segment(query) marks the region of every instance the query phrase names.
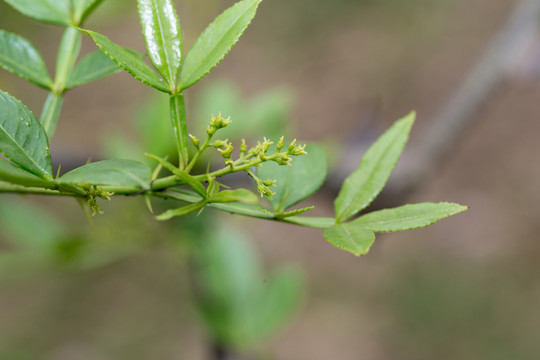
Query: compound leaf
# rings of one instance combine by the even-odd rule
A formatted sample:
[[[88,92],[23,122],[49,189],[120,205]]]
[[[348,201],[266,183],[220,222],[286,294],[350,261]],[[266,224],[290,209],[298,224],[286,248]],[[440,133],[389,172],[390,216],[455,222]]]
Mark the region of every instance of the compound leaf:
[[[287,209],[310,196],[322,185],[326,176],[327,168],[326,155],[323,148],[314,144],[310,144],[306,146],[307,154],[295,157],[291,166],[283,166],[273,162],[267,162],[261,165],[257,170],[257,175],[263,179],[269,179],[276,180],[276,186],[271,189],[276,193],[268,200],[276,212],[281,212]]]
[[[39,122],[29,109],[15,98],[7,93],[0,91],[0,151],[10,160],[24,169],[38,176],[47,180],[52,179],[52,167],[47,135]]]
[[[71,21],[70,16],[70,0],[5,0],[5,2],[23,14],[34,19],[45,22],[62,25],[70,25]]]
[[[180,88],[183,90],[193,85],[212,70],[225,56],[235,44],[243,33],[254,17],[258,6],[261,0],[244,0],[237,3],[225,11],[214,20],[202,33],[186,56],[181,70],[180,83]]]
[[[52,82],[43,60],[39,52],[34,48],[32,44],[21,36],[0,30],[0,66],[9,71],[41,87],[48,89],[52,88]]]
[[[383,188],[390,176],[399,158],[408,139],[409,133],[415,118],[415,113],[411,112],[410,114],[399,120],[378,139],[367,151],[363,157],[359,166],[352,174],[347,177],[335,201],[335,211],[337,222],[341,222],[346,220],[365,208],[373,201]]]
[[[337,224],[323,230],[323,235],[328,242],[334,246],[352,253],[357,256],[366,254],[375,241],[375,233],[354,222],[351,222],[343,224]]]
[[[104,186],[137,186],[143,188],[147,188],[151,178],[151,170],[147,165],[139,161],[118,159],[110,159],[87,164],[71,171],[62,176],[57,181],[61,183],[82,184],[86,184]]]
[[[149,58],[154,66],[163,77],[169,84],[172,90],[175,87],[182,56],[182,37],[180,24],[172,0],[138,0],[138,4],[139,16]]]
[[[352,221],[352,222],[372,231],[377,232],[389,232],[406,230],[419,228],[428,226],[442,219],[467,210],[468,207],[453,203],[442,202],[440,203],[428,203],[410,204],[390,209],[386,209],[372,212],[362,216]]]
[[[133,51],[124,48],[116,44],[105,36],[89,30],[81,30],[91,36],[96,44],[104,53],[121,67],[138,80],[145,84],[167,93],[171,92],[162,78],[147,64],[142,60],[142,56],[135,55]]]
[[[101,79],[122,71],[122,69],[117,63],[112,60],[100,50],[97,50],[83,57],[75,67],[66,85],[66,89],[68,89],[88,83]],[[136,53],[134,53],[135,57]]]

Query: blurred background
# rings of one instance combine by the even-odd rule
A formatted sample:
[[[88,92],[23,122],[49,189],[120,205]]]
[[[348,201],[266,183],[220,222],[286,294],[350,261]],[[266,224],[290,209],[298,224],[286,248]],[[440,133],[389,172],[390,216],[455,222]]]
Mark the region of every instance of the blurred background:
[[[206,78],[187,92],[191,132],[202,131],[211,114],[220,111],[252,138],[282,134],[324,144],[329,154],[329,179],[316,196],[304,205],[316,205],[313,215],[329,216],[339,183],[356,166],[365,148],[396,120],[414,108],[418,114],[406,155],[377,207],[408,202],[449,201],[469,205],[469,211],[425,229],[393,234],[381,234],[368,255],[357,258],[326,243],[319,231],[211,212],[165,224],[156,222],[139,199],[121,198],[102,205],[106,215],[94,216],[92,227],[74,200],[1,195],[0,208],[0,359],[62,359],[211,359],[215,350],[208,339],[221,337],[234,346],[247,333],[227,330],[220,332],[197,303],[197,283],[216,287],[226,275],[245,284],[274,283],[283,303],[274,309],[275,328],[261,329],[261,337],[237,347],[250,359],[309,360],[406,359],[534,359],[540,357],[540,324],[539,237],[540,190],[538,98],[540,94],[540,50],[537,31],[538,1],[496,0],[264,0],[250,28],[224,61]],[[51,149],[55,161],[67,169],[107,157],[138,157],[143,151],[168,149],[163,99],[124,73],[69,91]],[[118,44],[145,52],[134,1],[108,0],[89,19],[86,27],[105,34]],[[43,54],[51,72],[62,28],[31,21],[0,2],[0,28],[27,37]],[[176,0],[187,49],[215,15],[234,2],[221,0]],[[38,114],[47,93],[1,70],[0,85]],[[240,264],[237,272],[206,271],[220,255],[221,266]],[[244,291],[231,285],[226,292],[232,301]],[[96,47],[85,37],[82,53],[93,51]],[[284,266],[287,280],[272,282]],[[247,258],[235,258],[230,249],[241,249]],[[215,246],[198,252],[201,243],[210,244],[217,238]],[[241,276],[246,273],[258,275],[248,281]]]

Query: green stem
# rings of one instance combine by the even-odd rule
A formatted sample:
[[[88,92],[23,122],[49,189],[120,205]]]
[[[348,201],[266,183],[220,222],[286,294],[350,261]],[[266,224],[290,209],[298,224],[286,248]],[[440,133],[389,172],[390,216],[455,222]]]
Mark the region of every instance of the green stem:
[[[183,95],[179,94],[174,94],[170,96],[170,116],[175,135],[176,138],[179,156],[179,167],[183,170],[187,168],[189,159],[188,148],[188,140],[186,116]]]
[[[56,72],[53,87],[46,100],[43,108],[40,120],[45,130],[50,141],[53,137],[60,114],[63,102],[63,94],[68,80],[80,51],[81,41],[81,33],[74,26],[70,26],[65,29],[60,45],[57,56],[56,65]]]
[[[46,132],[49,139],[51,139],[54,133],[61,110],[63,102],[63,95],[50,92],[46,100],[42,111],[40,120]]]
[[[53,93],[60,94],[65,91],[65,86],[68,80],[80,51],[81,41],[81,32],[74,27],[68,26],[64,32],[57,55],[55,80],[54,82]]]
[[[212,135],[208,135],[207,138],[203,144],[201,145],[196,153],[185,170],[185,171],[189,173],[197,162],[200,156],[208,146],[209,143],[212,137]]]
[[[0,180],[0,193],[8,193],[27,194],[50,195],[59,196],[63,196],[78,197],[83,195],[76,194],[71,192],[64,192],[57,190],[46,189],[46,188],[27,187],[20,185],[13,184],[2,182]]]

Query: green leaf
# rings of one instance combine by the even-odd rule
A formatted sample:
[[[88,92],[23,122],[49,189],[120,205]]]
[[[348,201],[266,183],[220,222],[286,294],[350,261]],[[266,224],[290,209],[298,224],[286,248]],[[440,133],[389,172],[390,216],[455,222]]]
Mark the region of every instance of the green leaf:
[[[246,189],[238,189],[234,190],[226,190],[219,192],[213,196],[210,200],[210,202],[217,203],[224,203],[239,202],[247,204],[254,205],[258,203],[258,198],[255,194],[250,191]]]
[[[25,186],[36,187],[41,187],[50,184],[50,182],[46,181],[27,171],[11,163],[4,159],[0,159],[0,179],[11,183]]]
[[[328,242],[334,246],[352,253],[357,256],[366,254],[375,241],[375,235],[373,231],[369,230],[354,222],[351,222],[343,224],[337,224],[323,230],[323,235]]]
[[[132,160],[111,159],[92,163],[82,166],[67,173],[58,179],[57,181],[61,183],[80,184],[86,184],[104,186],[137,186],[146,189],[149,185],[151,177],[151,169],[144,163]]]
[[[105,0],[71,0],[73,9],[72,10],[75,21],[79,26],[92,11]]]
[[[168,210],[165,212],[155,217],[157,220],[164,221],[168,220],[174,217],[179,217],[184,216],[199,210],[203,208],[207,205],[207,200],[201,200],[201,201],[194,203],[175,209]]]
[[[183,90],[193,85],[212,70],[225,56],[235,44],[255,16],[256,10],[261,0],[244,0],[238,2],[218,16],[204,31],[197,40],[192,48],[187,54],[181,69],[180,84],[180,88]]]
[[[175,88],[180,67],[182,54],[182,37],[180,24],[172,0],[138,0],[138,4],[139,16],[148,54],[151,61],[154,66],[169,84],[172,91]]]
[[[12,198],[4,196],[0,205],[0,225],[3,237],[7,237],[15,245],[31,248],[42,248],[49,249],[64,236],[67,232],[66,226],[54,216],[50,209],[45,208],[41,208],[35,204],[30,203],[27,199],[19,198]],[[32,223],[32,227],[27,225]]]
[[[335,219],[327,217],[316,217],[298,216],[287,218],[283,221],[290,223],[303,226],[315,228],[322,228],[324,229],[333,226],[335,223]]]
[[[70,16],[70,0],[4,0],[6,2],[18,11],[27,16],[40,21],[63,25],[70,25],[71,21]]]
[[[273,216],[260,211],[255,207],[250,205],[239,203],[210,203],[206,206],[213,208],[226,212],[238,214],[257,218],[268,219],[272,219]],[[196,202],[200,200],[200,196],[192,192],[182,189],[168,189],[166,193],[167,197],[182,201],[191,202]]]
[[[363,157],[359,166],[345,181],[335,201],[335,211],[337,222],[343,222],[368,206],[378,195],[388,180],[399,158],[408,139],[409,133],[415,118],[415,113],[411,112],[410,114],[399,120],[376,141],[367,151]]]
[[[48,180],[52,178],[52,167],[47,136],[42,126],[32,113],[19,101],[7,93],[0,91],[0,151],[10,160],[24,169],[40,177]]]
[[[122,71],[122,68],[118,66],[118,64],[112,60],[100,50],[96,50],[82,58],[73,71],[66,85],[66,89],[68,89],[95,81],[109,76]]]
[[[171,92],[162,78],[148,65],[138,56],[134,55],[133,51],[124,48],[116,44],[103,35],[89,30],[80,30],[90,35],[96,44],[104,53],[121,67],[138,80],[145,84],[167,93]]]
[[[302,275],[296,268],[282,268],[269,276],[262,273],[260,261],[255,250],[245,236],[231,228],[216,232],[197,243],[195,255],[196,266],[195,277],[198,297],[196,302],[206,324],[215,339],[230,348],[238,350],[248,348],[267,337],[290,319],[302,296]]]
[[[303,280],[301,272],[294,268],[281,268],[276,271],[264,281],[264,285],[259,293],[257,301],[252,302],[252,308],[247,310],[251,325],[243,335],[238,337],[238,345],[243,348],[247,347],[252,343],[256,343],[267,339],[270,335],[289,322],[297,309],[302,297],[303,284]]]
[[[468,207],[453,203],[442,202],[440,203],[428,203],[410,204],[390,209],[381,210],[369,213],[354,220],[353,222],[365,228],[375,232],[389,232],[406,230],[419,228],[428,226],[442,219],[459,213],[467,210]]]
[[[310,196],[322,185],[326,176],[327,168],[326,155],[323,148],[314,144],[310,144],[306,147],[307,155],[296,156],[292,162],[292,166],[282,166],[274,162],[267,162],[261,165],[257,170],[257,176],[263,179],[269,179],[276,180],[276,186],[271,189],[276,193],[268,200],[276,212],[281,212],[287,209]]]
[[[240,233],[233,228],[212,233],[212,236],[208,236],[196,247],[195,258],[196,270],[194,274],[197,288],[197,306],[213,338],[230,348],[236,348],[239,341],[246,334],[248,325],[256,315],[251,310],[254,301],[260,293],[261,276],[261,265],[256,253],[248,240]]]
[[[0,66],[9,71],[41,87],[49,89],[52,88],[52,82],[43,60],[40,54],[33,46],[33,45],[21,36],[0,30]]]

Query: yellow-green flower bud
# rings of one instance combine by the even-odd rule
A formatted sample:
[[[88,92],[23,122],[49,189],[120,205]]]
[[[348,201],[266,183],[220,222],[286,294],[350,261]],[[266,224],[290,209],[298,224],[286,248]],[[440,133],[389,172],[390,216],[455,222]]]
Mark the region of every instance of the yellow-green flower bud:
[[[221,113],[219,113],[215,118],[213,115],[210,121],[210,126],[215,127],[213,128],[219,129],[223,128],[227,126],[231,123],[230,117],[226,119],[222,117]]]
[[[200,141],[199,139],[191,134],[189,134],[189,136],[191,139],[193,145],[198,149],[199,149]]]
[[[276,146],[276,152],[280,152],[284,145],[284,136],[281,136]]]
[[[247,150],[247,146],[245,140],[246,139],[242,139],[242,142],[240,147],[240,151],[243,155]]]

